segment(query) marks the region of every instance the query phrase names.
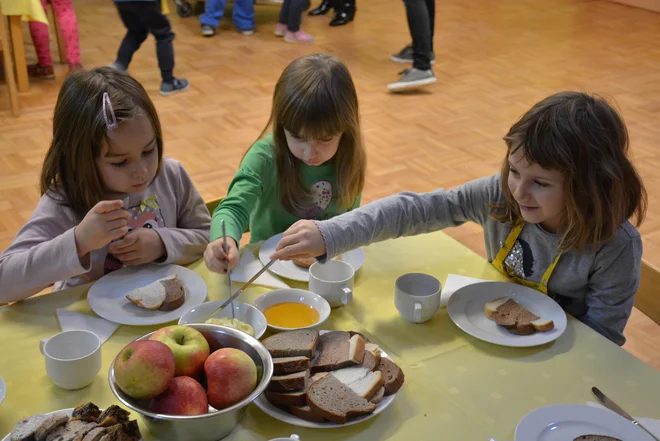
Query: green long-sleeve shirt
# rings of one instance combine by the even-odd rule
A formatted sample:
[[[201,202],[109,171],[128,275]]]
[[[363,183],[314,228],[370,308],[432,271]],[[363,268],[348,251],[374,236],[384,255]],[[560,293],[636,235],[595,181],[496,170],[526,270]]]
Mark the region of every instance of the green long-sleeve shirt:
[[[211,230],[211,241],[222,237],[221,220],[225,220],[227,235],[234,238],[238,244],[242,235],[249,226],[252,243],[267,239],[276,234],[281,233],[300,219],[310,219],[321,220],[331,218],[348,210],[338,210],[338,201],[336,197],[336,185],[334,164],[331,160],[320,166],[309,166],[303,163],[299,168],[301,181],[310,191],[313,196],[313,202],[305,212],[295,214],[290,212],[284,207],[278,182],[273,139],[271,133],[251,146],[242,162],[230,185],[227,196],[213,212]],[[351,209],[359,206],[361,196],[357,196]]]

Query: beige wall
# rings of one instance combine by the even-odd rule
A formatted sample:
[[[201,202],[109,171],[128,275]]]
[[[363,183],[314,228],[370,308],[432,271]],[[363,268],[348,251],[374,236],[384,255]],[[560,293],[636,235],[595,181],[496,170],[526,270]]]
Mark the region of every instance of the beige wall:
[[[645,9],[657,12],[660,12],[660,0],[609,0],[614,2]]]

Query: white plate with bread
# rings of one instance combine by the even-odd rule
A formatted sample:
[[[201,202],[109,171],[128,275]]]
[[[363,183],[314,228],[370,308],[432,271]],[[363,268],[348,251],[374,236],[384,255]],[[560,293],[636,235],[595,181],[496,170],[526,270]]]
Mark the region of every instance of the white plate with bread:
[[[314,258],[310,259],[297,259],[289,261],[276,261],[268,270],[278,275],[287,279],[304,282],[309,282],[309,267],[317,260]],[[336,257],[335,259],[342,260],[350,264],[354,271],[358,271],[365,261],[365,254],[363,248],[357,248]],[[282,238],[283,234],[277,234],[264,242],[259,251],[259,258],[263,265],[270,263],[270,257],[275,251],[277,245]]]
[[[178,265],[162,265],[150,264],[132,267],[125,267],[104,276],[91,286],[87,299],[92,310],[101,317],[119,324],[140,326],[162,324],[178,320],[188,310],[203,303],[207,296],[207,287],[202,277],[193,271]]]
[[[565,312],[552,298],[531,288],[516,284],[504,282],[485,282],[468,285],[459,289],[451,295],[447,308],[450,318],[460,329],[478,339],[498,345],[514,347],[531,347],[545,344],[554,341],[562,335],[567,325],[567,318]]]
[[[359,423],[372,418],[384,411],[393,401],[405,380],[404,372],[377,345],[370,343],[360,334],[341,331],[319,331],[307,329],[276,334],[264,340],[263,344],[273,356],[274,374],[266,392],[255,400],[255,404],[267,414],[279,420],[296,426],[321,429],[342,427]]]
[[[607,409],[575,404],[565,404],[561,405],[552,405],[536,409],[525,416],[516,427],[514,441],[634,441],[652,441],[652,439],[645,431],[634,425],[629,421]]]

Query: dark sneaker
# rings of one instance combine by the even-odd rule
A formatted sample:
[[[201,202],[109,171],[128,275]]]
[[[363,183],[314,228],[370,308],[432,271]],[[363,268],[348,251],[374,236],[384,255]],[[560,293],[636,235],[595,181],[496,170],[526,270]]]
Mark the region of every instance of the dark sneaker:
[[[400,63],[409,64],[413,63],[413,52],[412,45],[407,45],[398,53],[392,55],[390,60]],[[434,53],[431,53],[430,60],[431,64],[435,64],[435,57]]]
[[[202,25],[201,28],[201,32],[204,37],[211,37],[215,35],[215,30],[212,26],[208,25]]]
[[[127,68],[123,66],[123,65],[116,61],[116,62],[113,63],[107,66],[118,71],[122,72],[126,72],[127,70]]]
[[[28,72],[29,76],[42,79],[46,79],[51,80],[56,78],[54,73],[53,66],[44,66],[37,64],[33,64],[28,66]]]
[[[172,83],[163,82],[161,83],[160,92],[161,95],[166,96],[170,95],[187,90],[189,87],[189,81],[183,78],[176,78]]]
[[[419,88],[436,82],[437,80],[432,70],[421,70],[413,68],[399,72],[403,77],[396,82],[388,84],[388,90],[391,92],[401,92]]]

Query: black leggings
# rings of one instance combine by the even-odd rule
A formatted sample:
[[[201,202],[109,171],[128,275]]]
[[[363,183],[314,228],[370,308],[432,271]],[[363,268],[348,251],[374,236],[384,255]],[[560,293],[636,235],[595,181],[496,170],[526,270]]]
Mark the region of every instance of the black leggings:
[[[302,13],[310,7],[310,0],[284,0],[280,12],[279,23],[287,25],[287,30],[291,32],[298,32],[300,29]]]
[[[412,38],[413,58],[413,67],[422,70],[427,70],[431,68],[430,59],[433,49],[433,42],[435,15],[435,0],[404,0],[410,33]]]

